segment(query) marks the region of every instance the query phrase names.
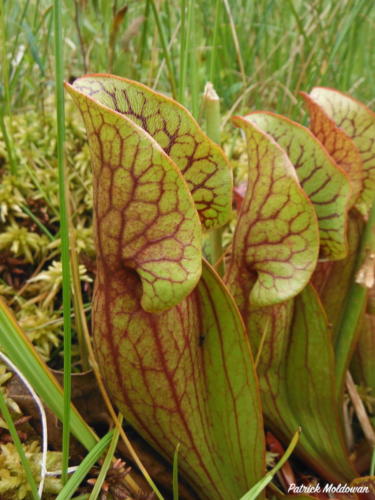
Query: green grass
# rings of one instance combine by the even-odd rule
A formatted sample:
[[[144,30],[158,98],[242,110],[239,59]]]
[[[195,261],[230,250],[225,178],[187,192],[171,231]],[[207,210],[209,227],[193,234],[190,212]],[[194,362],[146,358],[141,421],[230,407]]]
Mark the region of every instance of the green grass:
[[[200,3],[196,0],[155,2],[150,0],[130,3],[120,23],[116,24],[116,15],[121,8],[117,1],[117,12],[112,8],[115,3],[96,0],[84,2],[69,0],[62,5],[62,21],[65,39],[65,77],[77,76],[85,72],[107,72],[111,69],[116,74],[137,79],[153,87],[163,61],[165,61],[158,83],[158,89],[179,97],[195,112],[206,81],[210,79],[223,100],[223,112],[228,111],[236,100],[240,99],[237,112],[256,108],[271,109],[297,117],[301,115],[300,104],[295,98],[299,90],[308,90],[314,85],[332,86],[345,91],[353,91],[354,95],[365,102],[372,99],[374,56],[373,52],[375,12],[373,3],[366,0],[333,2],[326,0],[290,0],[283,2],[264,0],[260,2],[233,0],[229,2],[214,0]],[[51,29],[52,13],[46,0],[37,2],[4,2],[6,22],[4,36],[11,55],[2,70],[3,94],[7,107],[16,110],[30,103],[31,94],[39,102],[51,93],[53,58],[51,52]]]

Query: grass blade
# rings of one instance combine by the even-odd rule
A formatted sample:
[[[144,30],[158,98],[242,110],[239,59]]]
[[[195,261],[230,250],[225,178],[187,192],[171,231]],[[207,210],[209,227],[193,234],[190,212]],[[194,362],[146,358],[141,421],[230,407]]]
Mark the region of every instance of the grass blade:
[[[71,301],[70,278],[68,214],[67,209],[65,191],[64,146],[65,126],[63,74],[63,47],[62,24],[62,4],[61,0],[54,0],[54,7],[55,60],[55,75],[57,118],[57,154],[59,181],[59,196],[61,235],[61,249],[63,284],[64,339],[64,407],[63,430],[63,448],[62,481],[66,482],[69,457],[70,435],[70,411],[71,389],[71,326],[70,307]]]
[[[289,458],[297,444],[301,433],[301,429],[298,429],[294,435],[287,449],[282,457],[273,469],[270,471],[257,483],[240,499],[243,500],[255,500],[258,496],[263,490],[272,480],[274,476],[282,467]]]
[[[56,500],[69,500],[72,496],[80,484],[92,467],[97,461],[103,453],[111,441],[113,436],[113,429],[102,438],[88,454],[83,460],[77,469],[56,498]]]
[[[41,359],[29,340],[19,327],[16,322],[10,310],[0,298],[0,348],[17,367],[30,383],[34,389],[45,403],[62,422],[63,419],[63,392],[59,384]],[[85,448],[89,450],[93,448],[97,442],[97,438],[92,430],[85,422],[75,408],[72,406],[71,423],[71,428],[72,432]]]
[[[111,464],[112,459],[114,455],[117,445],[120,433],[119,428],[122,424],[123,420],[123,416],[120,414],[118,418],[118,426],[114,430],[111,442],[106,456],[103,463],[98,477],[96,481],[93,489],[90,495],[89,500],[97,500],[99,495],[106,476]]]
[[[151,0],[151,5],[155,19],[160,39],[162,45],[163,53],[166,63],[168,69],[169,77],[171,88],[172,95],[175,100],[177,97],[177,90],[176,83],[171,60],[170,56],[170,52],[168,49],[167,45],[164,31],[159,14],[158,10],[155,3],[155,0]]]
[[[178,454],[180,446],[179,442],[176,447],[176,448],[173,460],[173,500],[179,500],[179,494],[178,473]]]
[[[26,476],[28,483],[30,487],[32,496],[34,500],[40,500],[36,485],[31,469],[29,462],[27,458],[16,429],[9,411],[7,406],[2,392],[0,390],[0,410],[4,418],[18,453]]]

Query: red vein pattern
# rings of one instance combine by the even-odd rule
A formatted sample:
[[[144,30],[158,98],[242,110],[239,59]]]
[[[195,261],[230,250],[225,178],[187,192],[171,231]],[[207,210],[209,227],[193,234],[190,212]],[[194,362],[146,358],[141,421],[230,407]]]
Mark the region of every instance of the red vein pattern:
[[[284,301],[300,292],[309,280],[317,261],[319,246],[319,234],[316,216],[313,206],[299,185],[293,166],[284,152],[273,139],[244,118],[235,117],[233,122],[244,129],[246,135],[249,166],[248,188],[242,204],[234,236],[232,255],[226,275],[226,279],[243,314],[250,304],[254,306],[265,306]]]
[[[94,205],[99,269],[103,268],[112,275],[122,270],[124,266],[135,269],[142,280],[142,307],[149,311],[159,311],[171,307],[182,300],[197,284],[201,271],[201,236],[200,225],[192,198],[179,171],[156,143],[135,124],[118,114],[105,108],[89,97],[72,87],[68,88],[82,113],[87,130],[94,171]]]
[[[347,212],[351,190],[348,178],[342,169],[338,167],[322,145],[307,128],[282,116],[269,112],[256,112],[246,115],[246,119],[252,122],[274,138],[279,145],[284,149],[295,168],[301,185],[307,195],[314,205],[318,219],[320,234],[320,260],[338,260],[344,258],[347,252],[347,239],[346,235],[347,223]]]
[[[97,268],[93,305],[93,335],[99,366],[114,401],[137,431],[170,461],[179,442],[179,469],[191,483],[203,500],[237,500],[264,475],[264,437],[257,382],[249,344],[241,318],[232,298],[218,276],[206,263],[201,276],[201,227],[192,197],[180,171],[152,137],[131,120],[74,88],[66,86],[82,113],[87,130],[94,172],[94,198]]]
[[[297,427],[302,426],[302,433],[296,451],[319,475],[329,481],[337,482],[351,480],[356,474],[348,457],[348,452],[344,443],[343,430],[338,410],[339,406],[336,399],[334,379],[335,373],[333,352],[327,319],[314,288],[310,285],[293,300],[274,306],[250,311],[246,319],[254,352],[261,350],[257,371],[259,376],[262,400],[266,420],[274,431],[285,443],[289,442]],[[265,333],[264,341],[261,345],[261,339]]]
[[[375,113],[358,101],[347,95],[332,89],[320,87],[315,87],[310,94],[310,98],[321,107],[328,116],[333,119],[337,126],[345,132],[354,142],[361,156],[363,167],[363,189],[358,200],[358,204],[362,207],[361,211],[366,217],[373,203],[375,188]]]
[[[74,81],[74,87],[81,92],[130,119],[154,138],[164,151],[176,164],[180,169],[190,189],[204,228],[209,229],[220,226],[227,222],[231,215],[232,197],[232,174],[229,163],[221,149],[203,133],[197,123],[188,111],[176,102],[159,93],[153,91],[140,83],[111,75],[99,75],[86,75]]]
[[[307,93],[300,92],[308,108],[310,116],[310,127],[313,133],[323,145],[334,160],[348,175],[352,186],[352,193],[350,206],[354,205],[362,214],[366,208],[360,204],[356,202],[363,188],[363,181],[364,177],[362,161],[358,149],[350,137],[341,129],[336,124],[327,114]]]
[[[202,499],[238,500],[264,473],[264,444],[261,414],[255,374],[244,328],[229,296],[215,274],[205,265],[202,278],[194,292],[176,307],[156,315],[145,312],[140,305],[141,287],[136,275],[126,271],[115,275],[101,274],[96,284],[94,304],[94,335],[98,361],[113,399],[133,427],[163,455],[171,460],[177,443],[181,444],[178,467],[196,489]]]

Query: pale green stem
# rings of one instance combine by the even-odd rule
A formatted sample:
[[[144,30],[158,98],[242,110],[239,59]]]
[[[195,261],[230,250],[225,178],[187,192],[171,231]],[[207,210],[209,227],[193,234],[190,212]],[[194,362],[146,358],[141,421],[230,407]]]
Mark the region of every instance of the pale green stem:
[[[345,374],[349,364],[351,355],[355,347],[356,342],[358,338],[360,323],[366,306],[369,288],[363,283],[357,282],[359,272],[362,268],[368,262],[373,265],[373,260],[375,257],[375,203],[374,203],[362,235],[361,242],[351,286],[348,292],[341,322],[335,350],[336,358],[336,386],[339,399],[342,397],[345,378]]]
[[[220,144],[221,138],[220,111],[220,100],[213,87],[212,83],[208,82],[205,87],[203,108],[204,107],[206,119],[206,130],[209,137],[218,144]],[[218,264],[217,265],[216,269],[220,275],[223,275],[224,269],[223,262],[220,261],[223,252],[222,243],[222,237],[223,229],[219,228],[213,230],[210,235],[210,241],[211,261],[212,265]]]

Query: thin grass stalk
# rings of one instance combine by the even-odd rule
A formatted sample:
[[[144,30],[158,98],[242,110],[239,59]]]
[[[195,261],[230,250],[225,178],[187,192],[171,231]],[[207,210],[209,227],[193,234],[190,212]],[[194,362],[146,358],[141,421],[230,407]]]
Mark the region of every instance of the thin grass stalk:
[[[0,21],[1,43],[1,54],[2,72],[4,92],[4,115],[10,116],[11,107],[11,103],[9,81],[9,65],[7,55],[7,33],[5,21],[5,0],[0,0]]]
[[[29,461],[26,456],[25,452],[19,437],[11,416],[6,403],[2,392],[0,390],[0,410],[8,427],[11,436],[20,458],[28,483],[30,487],[32,496],[34,500],[40,500],[40,496],[39,496],[35,481],[32,473]]]
[[[188,60],[187,53],[187,47],[186,24],[186,0],[181,0],[181,16],[180,39],[180,70],[178,92],[178,101],[183,105],[185,105],[185,87],[186,83],[187,61]]]
[[[155,5],[155,0],[151,0],[151,5],[153,12],[158,31],[163,51],[163,55],[165,59],[168,71],[169,80],[170,82],[172,95],[174,99],[177,99],[177,89],[175,77],[169,51],[167,45],[164,31],[156,4]]]
[[[196,32],[195,17],[194,0],[189,0],[188,7],[188,29],[187,36],[189,43],[187,50],[190,56],[190,71],[191,93],[191,111],[193,115],[196,119],[198,118],[199,102],[199,97],[197,67],[198,66],[196,46]]]
[[[90,495],[89,500],[96,500],[99,496],[107,474],[110,467],[118,443],[119,435],[119,427],[121,427],[123,422],[123,417],[121,413],[118,416],[118,426],[114,430],[111,442],[104,460],[99,474],[97,478],[93,489]]]
[[[230,25],[233,41],[239,66],[239,68],[243,85],[246,86],[246,74],[244,65],[241,52],[241,49],[238,38],[236,28],[228,0],[223,0],[224,4],[227,14]]]
[[[210,57],[209,76],[209,81],[215,84],[216,76],[216,67],[217,51],[218,39],[219,29],[219,25],[221,10],[221,0],[216,0],[215,13],[215,20],[213,33],[211,47]]]
[[[164,13],[165,21],[163,25],[167,34],[166,40],[172,40],[173,33],[172,26],[174,27],[178,22],[173,22],[172,12],[174,12],[175,8],[171,13],[170,7],[170,3],[171,2],[167,1],[163,3],[165,12]],[[176,91],[177,89],[177,73],[176,66],[175,45],[170,43],[169,44],[169,49],[170,55],[173,74],[175,75],[176,81]]]
[[[147,42],[147,38],[149,25],[150,9],[151,0],[146,0],[144,14],[144,20],[142,28],[141,39],[140,43],[139,58],[138,63],[141,70],[141,68],[144,60]]]
[[[64,164],[64,146],[65,126],[63,74],[63,47],[62,24],[62,4],[61,0],[54,0],[54,24],[55,46],[55,74],[56,96],[57,118],[57,153],[59,188],[60,226],[61,244],[63,307],[64,329],[64,406],[62,451],[63,455],[62,460],[62,480],[64,484],[67,480],[70,442],[71,400],[71,322],[70,309],[71,301],[70,278],[69,243],[69,233],[68,214],[66,200],[66,184]]]
[[[310,41],[301,18],[298,13],[293,2],[293,0],[287,0],[288,5],[291,13],[295,20],[298,28],[298,30],[302,36],[307,50],[308,53],[311,49],[310,45]]]
[[[5,4],[4,0],[0,0],[0,34],[1,54],[2,76],[4,95],[4,106],[0,113],[0,128],[3,136],[7,151],[11,174],[16,176],[17,168],[11,131],[8,128],[5,120],[5,116],[11,117],[11,97],[10,92],[9,69],[9,65],[7,55],[7,34],[5,22]]]
[[[29,5],[30,5],[30,0],[26,0],[24,7],[19,20],[17,20],[17,25],[16,23],[17,29],[13,44],[13,49],[10,61],[14,61],[19,45],[19,43],[18,43],[22,25],[26,17]]]
[[[84,41],[81,28],[81,15],[80,8],[81,10],[80,4],[81,3],[76,0],[74,0],[74,22],[75,24],[78,37],[81,54],[84,72],[85,73],[87,73],[87,62],[85,42]]]
[[[178,471],[178,456],[180,445],[180,443],[178,443],[175,450],[173,461],[172,481],[173,491],[173,500],[179,500],[179,492]]]
[[[24,213],[30,217],[33,221],[39,228],[49,239],[51,242],[55,241],[55,238],[44,224],[33,214],[27,206],[23,205],[22,204],[21,208]]]

